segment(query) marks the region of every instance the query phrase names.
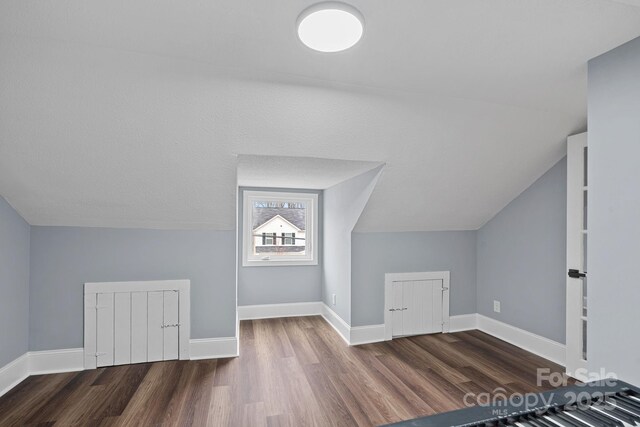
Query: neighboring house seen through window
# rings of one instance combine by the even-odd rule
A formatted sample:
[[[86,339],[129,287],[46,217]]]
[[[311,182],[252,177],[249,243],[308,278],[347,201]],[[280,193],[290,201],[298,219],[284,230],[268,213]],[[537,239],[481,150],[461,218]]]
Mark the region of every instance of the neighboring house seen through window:
[[[243,203],[244,231],[243,240],[244,244],[243,265],[284,265],[317,264],[317,244],[316,240],[317,228],[317,194],[309,193],[293,193],[258,191],[244,191]]]

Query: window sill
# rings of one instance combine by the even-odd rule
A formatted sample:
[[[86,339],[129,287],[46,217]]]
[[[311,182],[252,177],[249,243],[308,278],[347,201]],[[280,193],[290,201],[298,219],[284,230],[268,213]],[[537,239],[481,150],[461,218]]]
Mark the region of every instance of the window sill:
[[[284,260],[280,261],[276,260],[243,260],[242,267],[268,267],[291,266],[313,266],[318,265],[318,260]]]

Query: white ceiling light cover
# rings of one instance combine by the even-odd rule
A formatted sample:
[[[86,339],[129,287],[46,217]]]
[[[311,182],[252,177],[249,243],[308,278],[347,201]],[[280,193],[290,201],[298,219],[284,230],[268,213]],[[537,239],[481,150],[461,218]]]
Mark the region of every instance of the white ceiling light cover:
[[[337,2],[323,2],[314,5],[303,11],[297,21],[298,38],[308,47],[319,52],[338,52],[348,49],[356,44],[362,37],[364,29],[364,19],[358,10],[348,4]]]

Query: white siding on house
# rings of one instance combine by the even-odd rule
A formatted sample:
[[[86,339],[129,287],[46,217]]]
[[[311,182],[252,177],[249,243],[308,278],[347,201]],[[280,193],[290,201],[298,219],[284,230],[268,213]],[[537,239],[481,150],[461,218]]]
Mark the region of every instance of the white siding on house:
[[[294,244],[287,244],[287,246],[305,246],[305,231],[298,228],[285,219],[278,215],[255,229],[253,230],[254,247],[257,248],[263,245],[263,232],[268,236],[272,236],[275,234],[276,238],[274,243],[266,243],[264,246],[283,245],[282,236],[283,232],[288,235],[294,233],[296,240]]]

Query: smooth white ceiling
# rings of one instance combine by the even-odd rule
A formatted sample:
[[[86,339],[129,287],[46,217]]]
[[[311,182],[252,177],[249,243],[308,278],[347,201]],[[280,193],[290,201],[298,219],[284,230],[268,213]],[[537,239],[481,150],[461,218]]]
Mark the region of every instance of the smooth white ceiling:
[[[361,230],[433,230],[478,228],[564,155],[565,136],[586,128],[586,61],[640,35],[640,9],[624,2],[597,0],[456,0],[352,1],[366,18],[365,36],[353,49],[333,55],[319,54],[302,46],[295,34],[295,18],[312,2],[287,0],[279,2],[243,1],[171,1],[167,0],[57,1],[4,0],[0,10],[0,192],[31,224],[207,228],[230,229],[235,227],[236,154],[313,157],[382,162],[388,164],[357,227]]]
[[[239,155],[237,165],[237,182],[240,187],[263,187],[267,182],[271,187],[280,188],[324,190],[380,166],[380,162],[355,161],[302,157],[248,155]]]

